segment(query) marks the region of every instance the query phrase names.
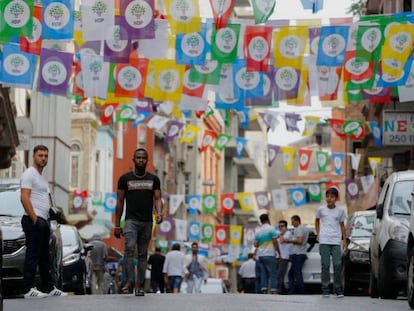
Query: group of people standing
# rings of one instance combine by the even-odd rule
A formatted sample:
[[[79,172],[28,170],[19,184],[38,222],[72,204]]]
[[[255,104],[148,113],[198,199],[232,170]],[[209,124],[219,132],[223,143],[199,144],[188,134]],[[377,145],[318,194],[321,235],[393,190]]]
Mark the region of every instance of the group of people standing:
[[[305,294],[302,269],[307,257],[309,231],[301,222],[300,215],[292,215],[291,220],[293,231],[288,230],[288,224],[286,220],[280,220],[278,224],[279,231],[270,224],[270,220],[268,214],[261,214],[260,219],[261,225],[256,231],[254,244],[256,252],[248,254],[248,260],[240,266],[239,275],[241,279],[240,289],[246,293],[279,294],[287,293],[284,287],[286,271],[288,275],[288,285],[287,294]],[[329,188],[326,192],[326,203],[317,210],[315,217],[316,238],[319,243],[319,250],[321,257],[321,288],[323,297],[330,297],[330,263],[332,258],[334,274],[334,294],[339,298],[343,297],[341,273],[341,247],[346,249],[345,212],[335,204],[339,195],[337,188]],[[291,269],[287,272],[289,261]]]

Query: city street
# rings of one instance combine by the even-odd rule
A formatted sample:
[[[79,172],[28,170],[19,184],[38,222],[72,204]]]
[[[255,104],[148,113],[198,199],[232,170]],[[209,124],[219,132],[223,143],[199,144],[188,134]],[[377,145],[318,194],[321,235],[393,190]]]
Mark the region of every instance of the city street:
[[[76,296],[27,300],[23,299],[5,299],[4,306],[4,311],[20,311],[24,310],[39,311],[44,310],[75,311],[97,310],[101,311],[128,310],[138,310],[201,311],[216,311],[269,310],[333,311],[339,311],[362,310],[367,311],[410,310],[406,299],[388,300],[372,299],[368,297],[347,297],[340,299],[333,297],[323,298],[319,295],[305,295],[285,296],[233,294],[210,294],[196,295],[180,294],[176,295],[170,294],[148,294],[144,297],[136,297],[132,295],[110,295]]]

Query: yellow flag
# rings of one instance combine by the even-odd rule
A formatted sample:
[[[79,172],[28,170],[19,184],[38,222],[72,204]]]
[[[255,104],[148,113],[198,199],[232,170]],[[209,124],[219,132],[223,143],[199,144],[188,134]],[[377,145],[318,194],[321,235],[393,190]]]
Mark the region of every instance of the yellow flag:
[[[199,0],[164,0],[168,20],[173,34],[201,32],[201,22],[199,4]]]
[[[240,192],[242,193],[238,193],[237,197],[241,208],[243,211],[250,211],[254,209],[254,198],[253,193],[247,192]]]
[[[376,176],[376,174],[378,166],[381,162],[382,158],[378,157],[368,157],[368,161],[370,165],[372,172],[373,175]]]
[[[308,27],[304,26],[294,27],[288,26],[284,26],[273,32],[274,51],[274,67],[282,67],[287,66],[292,67],[299,70],[302,66],[302,60],[305,50],[307,44],[308,36]]]
[[[155,91],[154,81],[155,69],[156,63],[155,65],[155,60],[150,60],[148,64],[147,71],[147,75],[146,80],[144,93],[146,98],[153,98]]]
[[[296,150],[294,147],[284,146],[282,147],[281,148],[282,157],[283,161],[283,165],[286,170],[292,170],[294,159],[294,157]]]
[[[382,60],[381,65],[382,71],[382,75],[390,75],[396,77],[401,77],[403,73],[404,66],[410,54],[411,50],[414,40],[414,24],[399,24],[395,23],[388,26],[388,32],[383,46],[381,50],[381,58]]]
[[[303,132],[302,131],[302,136],[312,136],[315,132],[317,125],[320,119],[320,117],[316,116],[305,116],[305,126]]]
[[[181,136],[180,141],[182,143],[191,143],[194,139],[198,132],[199,132],[200,128],[194,125],[190,124],[186,126]]]
[[[157,101],[172,101],[177,103],[180,102],[183,86],[185,67],[184,65],[177,65],[174,60],[155,60],[154,62],[155,66],[154,71],[154,92],[152,98]]]
[[[306,105],[306,100],[305,96],[309,96],[309,102],[310,100],[310,94],[306,93],[309,92],[307,83],[308,81],[308,71],[309,73],[308,65],[303,64],[302,68],[300,71],[300,83],[297,98],[289,99],[286,100],[287,104],[294,105],[302,106]]]
[[[241,245],[241,241],[242,235],[243,226],[239,225],[230,225],[230,245]]]

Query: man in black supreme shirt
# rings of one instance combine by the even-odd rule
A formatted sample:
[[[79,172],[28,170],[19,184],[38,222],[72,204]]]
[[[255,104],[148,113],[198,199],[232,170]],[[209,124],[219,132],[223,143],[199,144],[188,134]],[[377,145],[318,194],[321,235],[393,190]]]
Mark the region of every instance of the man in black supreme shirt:
[[[121,176],[118,181],[116,216],[116,220],[114,233],[115,237],[120,238],[123,234],[125,238],[125,269],[127,280],[126,286],[121,290],[126,293],[132,285],[134,277],[133,259],[135,247],[137,247],[138,259],[138,274],[135,285],[135,296],[144,296],[144,291],[143,287],[145,279],[145,274],[147,262],[147,249],[151,236],[153,221],[153,210],[155,207],[156,221],[158,224],[162,222],[162,206],[160,185],[160,181],[158,177],[146,171],[146,166],[148,162],[148,153],[145,149],[139,148],[134,153],[133,161],[134,163],[134,171],[129,172]],[[124,200],[126,202],[125,228],[120,228],[120,222],[124,209]]]

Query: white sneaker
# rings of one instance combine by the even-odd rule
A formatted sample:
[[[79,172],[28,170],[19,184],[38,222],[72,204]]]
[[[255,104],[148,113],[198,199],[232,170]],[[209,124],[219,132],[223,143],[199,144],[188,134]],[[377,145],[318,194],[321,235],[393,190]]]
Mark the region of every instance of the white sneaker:
[[[24,293],[24,298],[26,299],[43,298],[48,297],[48,294],[42,292],[36,289],[38,288],[34,287],[33,286],[25,295]]]
[[[60,290],[55,287],[48,293],[48,296],[67,296],[67,293],[64,292]]]

